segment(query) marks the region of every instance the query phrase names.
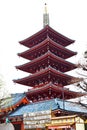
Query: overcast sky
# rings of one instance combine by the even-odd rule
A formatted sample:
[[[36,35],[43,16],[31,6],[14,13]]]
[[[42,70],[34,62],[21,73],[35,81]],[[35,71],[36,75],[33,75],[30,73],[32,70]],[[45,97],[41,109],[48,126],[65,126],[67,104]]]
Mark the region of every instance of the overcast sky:
[[[47,3],[48,7],[48,10],[50,18],[50,26],[55,29],[55,30],[72,39],[76,42],[72,45],[71,49],[75,51],[78,51],[80,57],[86,49],[87,45],[87,0],[0,0],[0,74],[3,75],[7,87],[10,92],[20,92],[24,91],[26,87],[24,87],[21,85],[13,84],[12,79],[17,79],[23,76],[21,71],[17,71],[15,68],[16,65],[25,63],[23,59],[18,57],[17,54],[18,53],[22,51],[27,50],[22,46],[18,43],[18,42],[30,36],[43,28],[43,19],[44,3]],[[75,62],[77,61],[74,57]]]

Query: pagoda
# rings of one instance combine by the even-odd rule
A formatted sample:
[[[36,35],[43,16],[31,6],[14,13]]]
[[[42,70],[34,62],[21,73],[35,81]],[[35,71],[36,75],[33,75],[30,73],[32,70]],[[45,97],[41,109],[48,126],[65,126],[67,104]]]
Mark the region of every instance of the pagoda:
[[[32,101],[33,102],[37,102],[50,99],[59,98],[64,100],[78,97],[83,96],[83,94],[78,92],[71,91],[63,86],[66,86],[80,81],[81,79],[71,76],[65,73],[67,72],[77,68],[78,67],[74,64],[67,61],[66,59],[71,57],[77,54],[77,53],[70,50],[66,48],[69,45],[75,42],[75,41],[70,39],[63,35],[59,33],[49,26],[49,15],[47,12],[47,8],[45,4],[45,12],[43,16],[43,29],[42,29],[35,34],[28,38],[24,40],[19,42],[20,44],[29,48],[29,49],[23,52],[19,53],[18,52],[18,56],[29,60],[29,62],[25,64],[17,66],[16,67],[16,68],[25,72],[29,73],[29,76],[20,79],[14,80],[12,80],[16,83],[24,85],[31,87],[26,94],[28,99]]]
[[[13,81],[21,85],[29,86],[28,92],[12,94],[9,98],[3,99],[1,100],[0,105],[0,125],[3,125],[4,121],[6,126],[7,125],[9,120],[13,125],[15,129],[16,130],[69,130],[80,130],[84,130],[84,124],[86,129],[87,127],[87,106],[84,106],[86,105],[80,103],[72,102],[67,99],[70,99],[83,96],[83,95],[87,95],[87,93],[83,93],[79,92],[71,91],[67,88],[65,86],[81,81],[82,79],[67,74],[67,72],[73,70],[77,68],[77,65],[74,64],[67,61],[67,59],[71,57],[76,55],[77,53],[65,48],[69,45],[73,44],[75,41],[68,38],[59,33],[49,26],[49,15],[47,12],[47,8],[45,4],[45,12],[43,16],[43,28],[35,34],[28,38],[24,40],[19,42],[21,45],[25,46],[29,49],[23,52],[19,53],[18,52],[18,56],[28,60],[28,63],[26,63],[22,65],[16,66],[16,69],[26,72],[30,75],[29,76],[22,78],[14,80]]]

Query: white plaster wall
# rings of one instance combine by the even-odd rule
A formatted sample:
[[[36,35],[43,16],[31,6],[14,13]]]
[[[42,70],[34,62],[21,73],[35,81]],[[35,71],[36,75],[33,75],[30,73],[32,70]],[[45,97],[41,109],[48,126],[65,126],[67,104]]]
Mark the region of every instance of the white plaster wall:
[[[76,122],[76,130],[85,130],[85,128],[84,124],[77,124]]]

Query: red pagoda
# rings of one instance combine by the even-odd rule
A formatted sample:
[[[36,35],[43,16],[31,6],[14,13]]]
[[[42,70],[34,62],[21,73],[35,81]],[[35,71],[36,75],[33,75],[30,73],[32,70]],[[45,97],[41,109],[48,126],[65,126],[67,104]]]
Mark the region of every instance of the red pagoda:
[[[77,126],[78,126],[79,123],[79,128],[81,127],[80,124],[83,126],[87,123],[87,107],[84,105],[66,100],[69,99],[79,97],[85,95],[85,93],[75,92],[76,91],[71,91],[67,88],[65,86],[73,84],[73,83],[81,81],[82,79],[74,77],[70,75],[66,74],[66,72],[70,71],[77,68],[76,64],[71,63],[66,60],[67,59],[77,54],[77,53],[65,48],[69,45],[75,42],[75,41],[68,38],[57,32],[52,28],[49,25],[49,15],[47,12],[46,6],[45,8],[45,12],[43,16],[43,29],[42,29],[38,32],[30,37],[24,40],[19,42],[21,45],[28,47],[28,48],[29,49],[24,52],[20,53],[17,55],[28,60],[30,61],[27,63],[22,65],[16,66],[16,68],[22,71],[29,73],[29,76],[20,79],[14,80],[13,79],[14,82],[19,84],[24,85],[31,87],[26,93],[20,93],[12,94],[11,97],[5,98],[7,99],[2,99],[0,103],[0,125],[4,125],[2,126],[8,125],[9,121],[13,124],[15,130],[73,130],[78,130]],[[83,129],[81,128],[81,130],[85,130]],[[5,125],[2,124],[4,123]]]
[[[18,54],[18,56],[19,56],[29,60],[29,62],[25,64],[18,66],[15,67],[18,69],[29,73],[29,75],[30,76],[19,79],[13,81],[16,83],[20,83],[18,84],[26,85],[32,88],[33,89],[29,89],[27,93],[26,93],[29,100],[33,101],[31,102],[36,102],[44,100],[53,99],[53,98],[68,99],[74,98],[84,95],[81,93],[76,92],[72,91],[68,91],[70,90],[64,87],[64,86],[72,84],[81,80],[81,79],[71,76],[66,74],[66,72],[70,71],[78,67],[76,65],[66,61],[66,59],[71,57],[77,54],[77,53],[70,50],[66,48],[69,45],[75,42],[75,41],[68,38],[59,33],[49,26],[49,16],[46,10],[46,6],[45,8],[45,12],[43,16],[43,29],[38,32],[30,37],[24,40],[19,42],[21,44],[29,48],[27,51]]]

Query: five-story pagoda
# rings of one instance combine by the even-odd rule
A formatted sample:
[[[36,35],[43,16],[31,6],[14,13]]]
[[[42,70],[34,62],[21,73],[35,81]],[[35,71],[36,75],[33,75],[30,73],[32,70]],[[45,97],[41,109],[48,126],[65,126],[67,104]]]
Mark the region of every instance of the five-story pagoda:
[[[64,87],[64,86],[72,84],[81,80],[81,79],[71,76],[66,74],[66,72],[74,69],[78,67],[77,66],[67,61],[66,60],[66,59],[71,57],[77,54],[77,53],[70,50],[65,47],[75,42],[72,40],[55,31],[54,29],[49,26],[49,14],[47,13],[46,4],[45,6],[45,12],[43,16],[43,29],[38,32],[30,37],[20,42],[19,43],[29,48],[27,51],[23,52],[18,54],[18,56],[28,59],[29,61],[28,63],[18,66],[15,67],[18,69],[27,72],[30,74],[28,77],[26,77],[19,79],[13,81],[16,83],[20,83],[18,84],[26,85],[32,88],[33,89],[29,89],[27,93],[26,93],[29,100],[33,101],[31,102],[36,102],[44,100],[46,100],[54,98],[59,98],[65,100],[65,99],[69,99],[77,97],[84,95],[83,94],[76,92],[72,91],[68,91],[70,90]]]

